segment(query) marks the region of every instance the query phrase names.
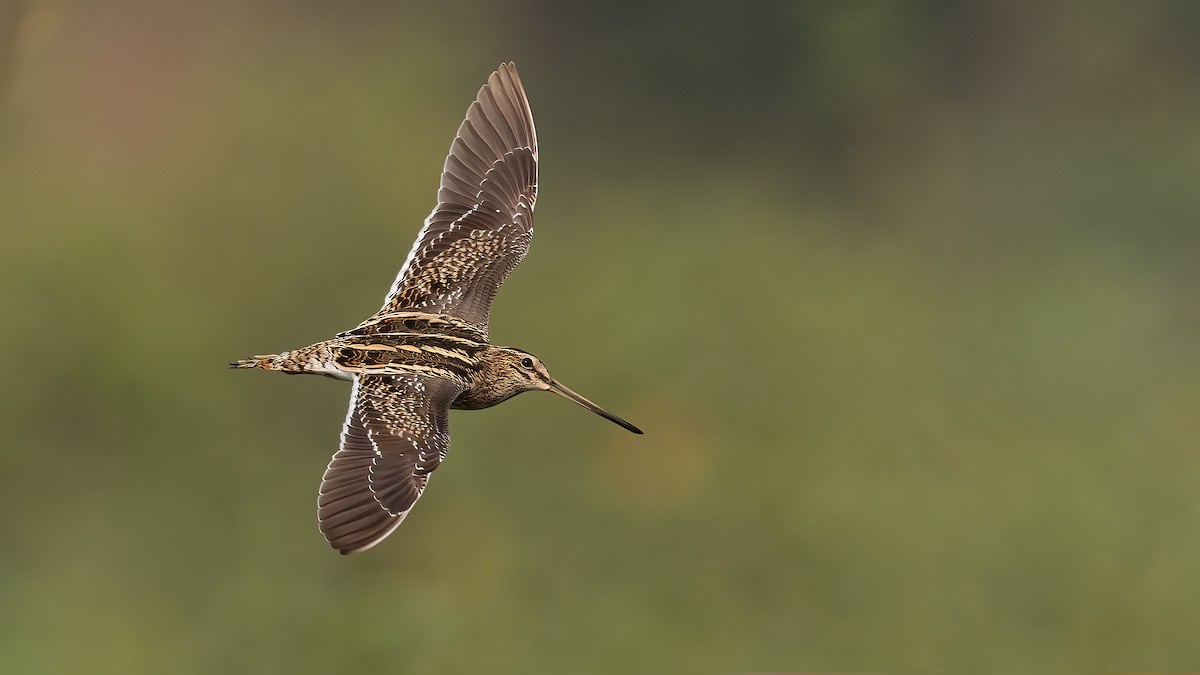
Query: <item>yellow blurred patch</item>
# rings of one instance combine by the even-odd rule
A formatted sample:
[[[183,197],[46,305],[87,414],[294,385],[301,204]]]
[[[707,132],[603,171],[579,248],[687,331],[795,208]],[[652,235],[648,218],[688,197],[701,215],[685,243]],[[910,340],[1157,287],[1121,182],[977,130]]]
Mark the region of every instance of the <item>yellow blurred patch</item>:
[[[596,480],[601,483],[603,493],[611,496],[614,501],[640,513],[665,513],[686,508],[704,488],[712,471],[715,442],[704,412],[685,408],[677,403],[680,398],[663,397],[646,401],[632,410],[628,419],[635,420],[646,432],[645,437],[632,437],[627,434],[614,434],[597,455]]]

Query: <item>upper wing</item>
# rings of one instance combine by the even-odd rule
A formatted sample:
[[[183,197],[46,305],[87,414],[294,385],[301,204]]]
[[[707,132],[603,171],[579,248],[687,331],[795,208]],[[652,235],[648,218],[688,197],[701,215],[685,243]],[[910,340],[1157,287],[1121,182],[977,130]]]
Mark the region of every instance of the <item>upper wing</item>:
[[[338,451],[323,476],[318,503],[319,526],[330,545],[344,554],[368,549],[383,539],[399,525],[424,490],[428,477],[445,456],[449,441],[447,417],[450,404],[463,388],[460,384],[451,380],[413,376],[367,376],[356,379]]]
[[[500,66],[482,87],[459,129],[446,159],[435,209],[428,217],[379,313],[413,309],[456,316],[486,331],[491,303],[502,282],[527,253],[532,234],[532,218],[537,188],[537,143],[533,117],[515,67],[511,62]]]

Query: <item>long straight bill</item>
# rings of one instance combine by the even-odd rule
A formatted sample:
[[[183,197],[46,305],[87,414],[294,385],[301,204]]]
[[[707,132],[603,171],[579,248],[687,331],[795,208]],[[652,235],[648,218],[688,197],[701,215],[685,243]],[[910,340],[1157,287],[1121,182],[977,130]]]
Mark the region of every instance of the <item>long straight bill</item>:
[[[550,390],[572,401],[606,419],[636,434],[643,434],[643,432],[635,426],[615,415],[609,412],[563,385],[555,380],[550,380]]]

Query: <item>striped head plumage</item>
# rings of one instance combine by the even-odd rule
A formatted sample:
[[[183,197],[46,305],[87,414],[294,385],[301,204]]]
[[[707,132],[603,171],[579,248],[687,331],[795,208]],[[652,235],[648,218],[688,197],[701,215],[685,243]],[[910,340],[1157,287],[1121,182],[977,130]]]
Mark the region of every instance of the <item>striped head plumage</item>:
[[[633,432],[642,431],[557,382],[537,357],[516,348],[492,346],[487,335],[491,304],[502,282],[526,255],[532,236],[537,187],[538,147],[532,112],[513,63],[502,64],[481,89],[458,129],[443,168],[437,203],[414,242],[380,311],[355,328],[326,341],[287,352],[257,356],[231,363],[231,367],[273,370],[294,374],[319,374],[354,382],[340,444],[323,477],[318,500],[319,527],[331,546],[345,554],[376,546],[401,523],[422,493],[431,474],[445,458],[449,444],[448,409],[476,409],[492,406],[525,391],[550,390]]]

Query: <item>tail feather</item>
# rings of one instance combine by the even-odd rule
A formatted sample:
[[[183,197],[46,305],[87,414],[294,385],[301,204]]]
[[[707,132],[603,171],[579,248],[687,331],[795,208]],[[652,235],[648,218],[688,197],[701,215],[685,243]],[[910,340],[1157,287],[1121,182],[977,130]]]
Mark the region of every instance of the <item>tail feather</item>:
[[[269,370],[274,369],[274,364],[280,355],[258,355],[253,357],[232,362],[229,365],[230,368],[240,369],[253,368],[260,368]]]

